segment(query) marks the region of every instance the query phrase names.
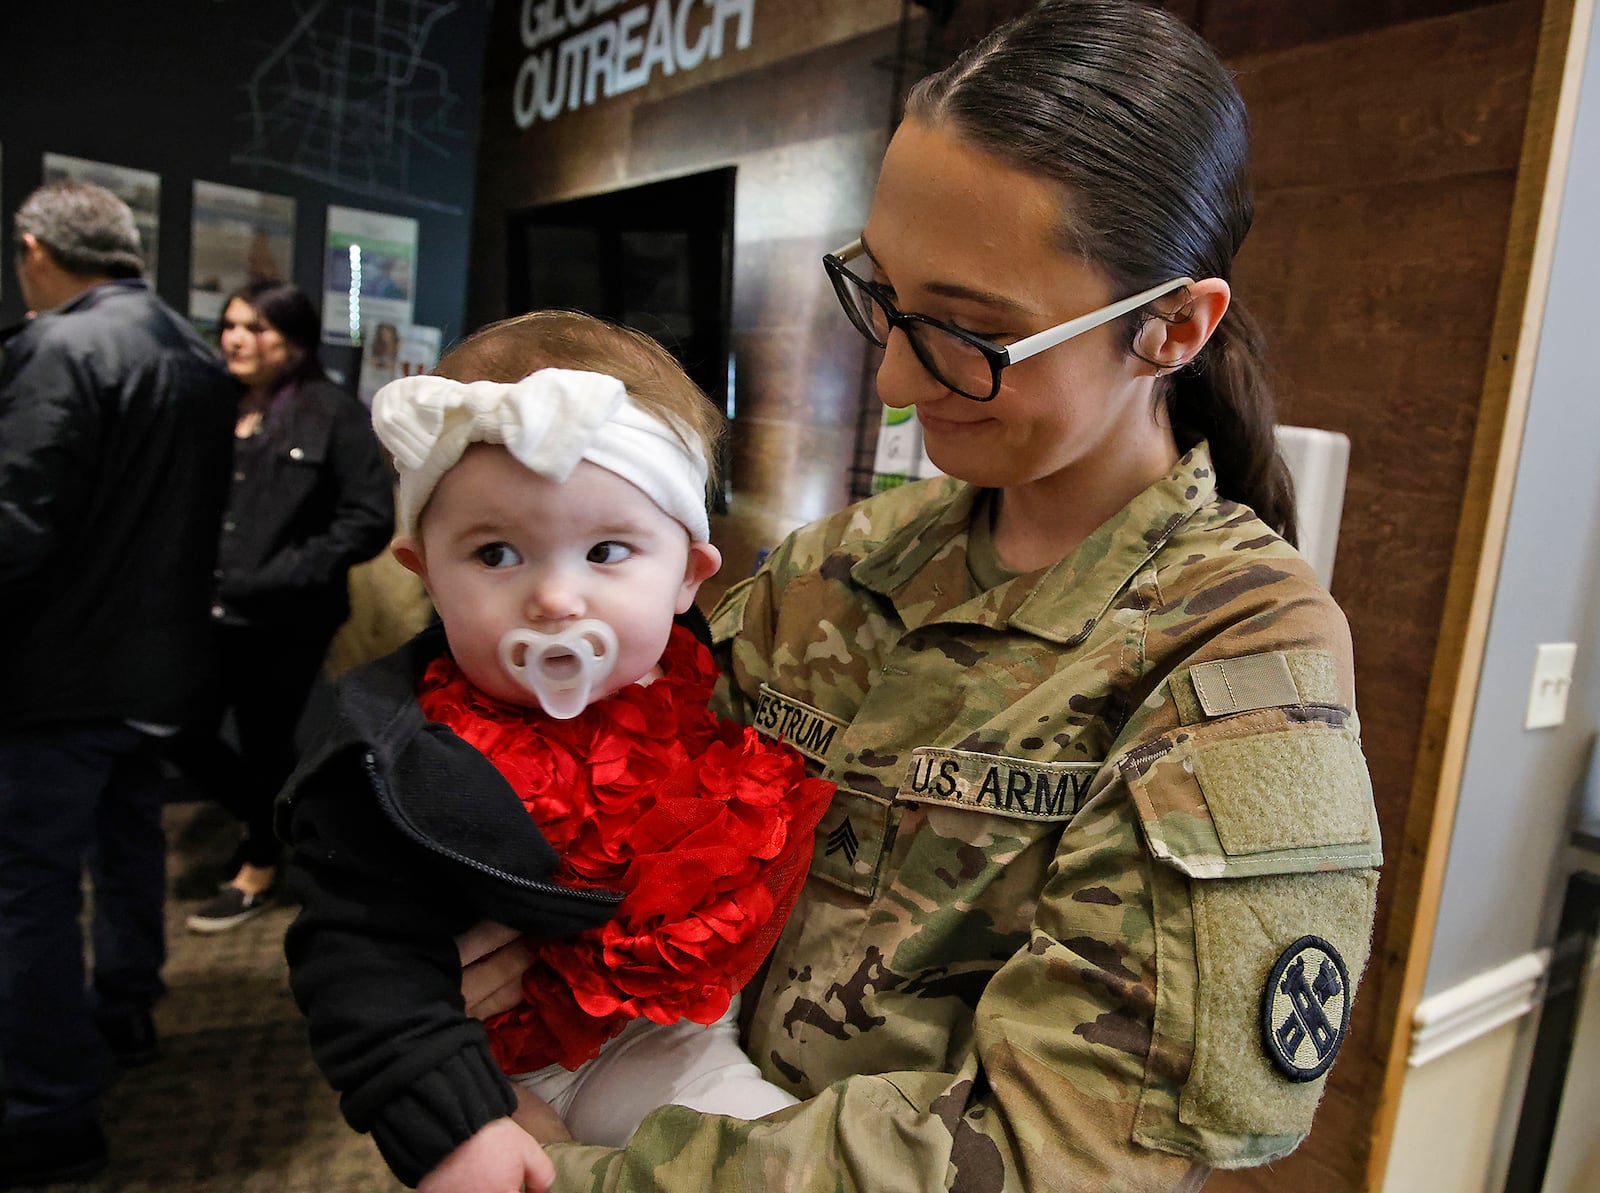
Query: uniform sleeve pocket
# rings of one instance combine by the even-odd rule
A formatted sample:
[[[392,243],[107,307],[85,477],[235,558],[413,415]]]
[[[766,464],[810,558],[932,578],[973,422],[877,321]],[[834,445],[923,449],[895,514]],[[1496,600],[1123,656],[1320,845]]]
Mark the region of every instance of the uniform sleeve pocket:
[[[1155,1146],[1201,1156],[1218,1168],[1260,1164],[1289,1152],[1309,1130],[1327,1075],[1348,1028],[1351,999],[1368,954],[1381,844],[1366,766],[1354,733],[1337,718],[1296,720],[1284,711],[1267,709],[1183,729],[1124,759],[1121,764],[1156,870],[1157,987],[1154,1054],[1166,1059],[1165,1078],[1148,1085],[1141,1105],[1140,1136]]]
[[[1274,709],[1182,730],[1124,758],[1121,764],[1152,854],[1192,878],[1229,878],[1376,866],[1381,862],[1381,844],[1366,765],[1353,732],[1346,726],[1313,721],[1285,726],[1282,713]]]

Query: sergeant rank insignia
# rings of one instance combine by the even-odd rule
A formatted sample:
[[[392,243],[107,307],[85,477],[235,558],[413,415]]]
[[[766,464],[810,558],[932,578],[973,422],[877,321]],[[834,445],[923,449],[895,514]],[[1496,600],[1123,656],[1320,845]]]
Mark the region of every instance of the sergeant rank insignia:
[[[844,852],[847,863],[853,865],[859,850],[859,840],[848,816],[829,835],[826,842],[825,857],[840,851]]]
[[[1270,972],[1261,998],[1261,1018],[1264,1049],[1276,1068],[1291,1081],[1308,1082],[1322,1075],[1331,1065],[1347,1033],[1350,1007],[1349,980],[1345,964],[1335,947],[1322,938],[1308,935],[1296,940],[1281,955]]]

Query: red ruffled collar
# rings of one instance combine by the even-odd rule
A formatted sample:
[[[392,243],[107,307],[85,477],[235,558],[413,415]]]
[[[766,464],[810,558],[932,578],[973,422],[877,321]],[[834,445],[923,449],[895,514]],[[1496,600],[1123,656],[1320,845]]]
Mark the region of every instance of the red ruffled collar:
[[[622,890],[625,897],[612,921],[574,937],[541,941],[523,983],[528,1003],[488,1023],[495,1057],[507,1072],[531,1071],[553,1062],[575,1069],[631,1019],[715,1021],[771,949],[809,868],[813,829],[831,797],[834,785],[807,777],[794,750],[716,716],[707,707],[717,674],[709,654],[688,630],[675,626],[656,682],[627,686],[566,722],[488,697],[471,685],[448,654],[431,663],[419,685],[419,702],[428,719],[444,723],[495,763],[561,856],[557,881]]]

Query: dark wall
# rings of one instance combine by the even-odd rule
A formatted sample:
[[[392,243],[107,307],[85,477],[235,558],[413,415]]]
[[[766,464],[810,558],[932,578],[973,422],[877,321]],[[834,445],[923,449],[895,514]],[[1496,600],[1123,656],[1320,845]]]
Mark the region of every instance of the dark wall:
[[[162,176],[157,290],[176,308],[187,312],[192,184],[196,179],[288,195],[297,199],[293,279],[321,305],[323,241],[328,204],[412,217],[419,223],[415,322],[443,328],[446,344],[463,331],[483,49],[490,0],[319,0],[294,4],[239,0],[163,0],[158,4],[54,0],[7,6],[0,22],[7,63],[0,73],[0,242],[6,273],[0,304],[0,324],[23,315],[11,263],[11,214],[41,178],[43,153],[54,152],[155,172]]]

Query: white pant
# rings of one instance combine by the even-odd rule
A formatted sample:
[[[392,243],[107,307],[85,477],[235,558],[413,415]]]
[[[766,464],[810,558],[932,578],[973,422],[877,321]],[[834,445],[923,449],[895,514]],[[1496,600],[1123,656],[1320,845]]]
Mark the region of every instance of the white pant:
[[[572,1072],[556,1064],[537,1071],[513,1076],[514,1082],[550,1103],[579,1142],[622,1147],[649,1112],[668,1103],[706,1112],[752,1120],[797,1103],[797,1099],[764,1079],[739,1046],[737,1036],[737,996],[726,1014],[708,1027],[684,1019],[666,1026],[638,1018],[603,1046],[601,1053]]]

